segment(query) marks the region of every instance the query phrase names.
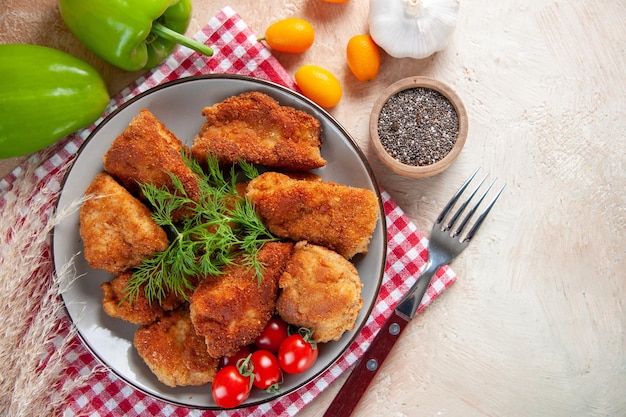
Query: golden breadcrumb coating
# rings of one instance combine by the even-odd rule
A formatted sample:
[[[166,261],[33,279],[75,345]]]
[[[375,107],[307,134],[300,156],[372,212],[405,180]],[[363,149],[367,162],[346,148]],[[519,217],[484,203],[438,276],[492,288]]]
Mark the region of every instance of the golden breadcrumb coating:
[[[277,301],[277,312],[286,322],[313,330],[313,338],[318,342],[326,342],[339,339],[345,331],[353,330],[357,316],[363,305],[361,293],[363,286],[355,266],[339,254],[326,248],[301,241],[296,244],[293,255],[279,281],[279,285],[282,291]]]
[[[252,269],[247,266],[233,265],[226,267],[221,275],[205,277],[192,296],[190,302],[191,318],[197,333],[204,336],[209,354],[216,358],[232,355],[242,346],[252,343],[262,330],[275,311],[275,304],[278,293],[278,280],[292,252],[293,244],[281,242],[269,242],[262,247],[257,257],[264,265],[262,281],[259,283]]]
[[[113,179],[110,175],[103,173],[98,173],[84,194],[93,196],[85,201],[80,210],[80,235],[84,244],[84,256],[89,265],[95,269],[102,269],[112,274],[119,274],[139,264],[143,259],[152,255],[156,252],[165,250],[169,243],[165,231],[155,223],[148,208]]]
[[[140,327],[135,333],[134,340],[134,345],[139,355],[150,369],[161,382],[171,387],[191,385],[195,386],[207,384],[212,381],[217,371],[219,360],[211,357],[207,352],[203,336],[197,335],[191,322],[187,306],[168,313],[159,320],[149,325]]]
[[[110,148],[104,156],[103,161],[105,171],[115,178],[134,195],[140,195],[139,183],[153,184],[160,188],[165,187],[172,192],[176,191],[167,172],[174,174],[181,182],[188,196],[195,201],[199,201],[200,193],[198,184],[199,178],[184,162],[181,155],[182,150],[188,151],[181,141],[160,122],[148,109],[142,109],[139,114],[132,119],[128,126],[115,140]],[[188,214],[188,210],[183,209],[175,212],[172,218],[176,221],[180,220]]]
[[[261,92],[248,92],[227,99],[210,107],[204,108],[202,112],[206,119],[192,146],[192,154],[200,162],[205,161],[208,153],[216,155],[222,164],[232,165],[242,159],[252,163],[288,170],[310,170],[327,164],[320,152],[322,141],[320,124],[318,120],[304,111],[281,105],[273,98]]]
[[[376,195],[370,190],[324,181],[298,180],[277,172],[267,172],[248,182],[246,196],[250,199],[261,218],[271,232],[277,236],[295,241],[305,240],[332,249],[348,259],[359,253],[366,253],[379,215],[379,205]]]
[[[152,302],[148,301],[143,290],[138,291],[136,299],[130,300],[125,292],[126,286],[133,272],[125,272],[108,282],[104,282],[100,286],[103,296],[102,302],[103,308],[106,314],[112,317],[120,319],[133,324],[142,325],[146,325],[151,323],[164,316],[167,311],[174,310],[186,301],[182,297],[178,297],[173,293],[171,293],[161,301],[156,300]]]

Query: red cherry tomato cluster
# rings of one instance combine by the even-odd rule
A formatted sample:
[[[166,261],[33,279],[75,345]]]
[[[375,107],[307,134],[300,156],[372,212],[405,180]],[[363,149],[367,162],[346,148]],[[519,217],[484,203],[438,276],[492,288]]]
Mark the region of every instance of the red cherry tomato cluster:
[[[272,393],[278,392],[279,386],[283,379],[283,372],[289,374],[296,374],[308,370],[315,362],[318,356],[318,350],[310,330],[301,328],[297,333],[289,335],[288,326],[280,317],[275,316],[268,322],[263,331],[255,341],[253,346],[244,346],[233,356],[222,358],[220,362],[220,369],[213,380],[212,393],[215,403],[219,406],[225,408],[237,407],[247,399],[253,386]]]

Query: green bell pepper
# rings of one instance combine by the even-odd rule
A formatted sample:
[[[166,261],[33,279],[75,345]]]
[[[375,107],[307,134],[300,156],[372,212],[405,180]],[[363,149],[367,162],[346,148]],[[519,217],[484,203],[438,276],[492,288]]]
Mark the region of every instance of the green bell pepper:
[[[25,44],[2,44],[0,50],[0,158],[6,158],[30,153],[42,149],[69,134],[92,123],[102,114],[109,102],[109,95],[105,82],[97,71],[85,61],[56,49],[42,46]]]
[[[71,32],[88,48],[104,60],[124,70],[133,71],[153,68],[165,59],[177,44],[181,44],[211,57],[213,51],[209,47],[184,36],[191,18],[192,0],[59,0],[59,6],[62,17]]]

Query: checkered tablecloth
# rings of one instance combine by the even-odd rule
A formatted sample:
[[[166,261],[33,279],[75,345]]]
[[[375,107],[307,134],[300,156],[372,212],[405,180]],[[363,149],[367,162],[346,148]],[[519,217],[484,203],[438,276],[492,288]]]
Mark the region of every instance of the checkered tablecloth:
[[[136,390],[109,371],[96,372],[84,386],[70,393],[65,402],[64,416],[137,416],[149,414],[155,416],[210,416],[214,415],[238,417],[249,416],[293,416],[311,401],[362,356],[376,333],[396,304],[414,282],[427,259],[426,239],[384,190],[382,194],[388,228],[388,255],[383,284],[371,315],[362,331],[344,355],[319,378],[297,391],[266,404],[243,409],[220,412],[193,410],[165,403]],[[177,49],[166,62],[140,78],[113,98],[103,118],[130,98],[161,83],[182,77],[200,74],[215,73],[243,74],[269,80],[293,89],[297,88],[290,76],[234,10],[226,6],[194,38],[213,47],[215,52],[213,57],[204,57],[182,47]],[[33,198],[49,198],[46,215],[50,215],[65,171],[75,156],[79,147],[102,119],[91,126],[65,139],[53,147],[34,156],[0,182],[0,209],[12,198],[13,186],[25,169],[33,169],[36,183]],[[85,374],[98,365],[97,361],[75,336],[66,354],[70,365],[65,371],[68,377],[79,374]],[[424,308],[457,278],[449,267],[443,267],[438,273],[428,290],[420,308]]]

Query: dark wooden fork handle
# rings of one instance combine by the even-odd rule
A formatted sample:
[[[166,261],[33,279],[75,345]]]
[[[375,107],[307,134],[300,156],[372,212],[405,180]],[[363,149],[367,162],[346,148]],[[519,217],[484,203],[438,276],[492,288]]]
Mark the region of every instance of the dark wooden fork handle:
[[[397,341],[407,325],[409,320],[394,311],[377,334],[372,343],[364,355],[356,364],[350,375],[325,413],[323,417],[346,417],[350,415],[356,407],[365,392],[394,345]]]

